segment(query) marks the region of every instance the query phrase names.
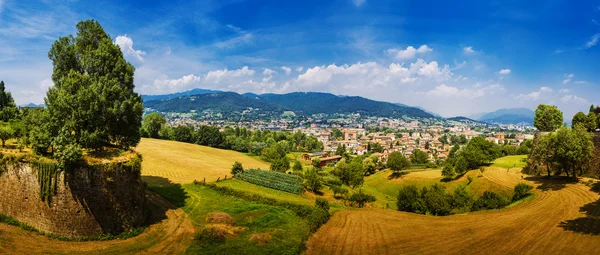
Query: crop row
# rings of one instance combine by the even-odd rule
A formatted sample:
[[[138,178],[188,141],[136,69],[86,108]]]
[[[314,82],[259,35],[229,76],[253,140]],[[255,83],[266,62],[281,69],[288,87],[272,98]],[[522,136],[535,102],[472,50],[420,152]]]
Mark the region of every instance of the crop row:
[[[302,179],[298,177],[293,179],[289,178],[282,178],[281,174],[282,175],[286,176],[288,175],[279,173],[260,170],[250,170],[243,173],[237,173],[236,178],[258,185],[274,189],[297,194],[301,194],[304,190],[302,183]]]

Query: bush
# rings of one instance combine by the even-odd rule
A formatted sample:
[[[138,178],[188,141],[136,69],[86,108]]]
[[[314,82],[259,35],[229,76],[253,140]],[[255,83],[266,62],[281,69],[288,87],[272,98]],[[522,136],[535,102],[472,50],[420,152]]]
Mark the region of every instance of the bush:
[[[323,209],[327,211],[329,211],[330,210],[329,201],[323,198],[317,198],[315,203],[315,207]]]
[[[360,208],[364,207],[365,204],[371,202],[375,202],[376,200],[377,199],[373,196],[362,192],[362,190],[359,190],[359,192],[353,194],[347,199],[353,203],[357,203],[355,204]]]
[[[452,197],[446,192],[445,187],[441,185],[436,183],[429,189],[424,188],[421,195],[426,206],[427,210],[430,214],[438,216],[442,216],[449,215],[452,210],[451,201],[452,203]]]
[[[450,179],[454,178],[455,172],[454,173],[454,169],[451,164],[447,164],[449,163],[445,164],[442,170],[442,176],[446,179]]]
[[[317,231],[319,227],[325,224],[326,224],[330,217],[330,216],[329,212],[319,207],[315,207],[309,215],[308,217],[308,221],[310,228],[311,233],[313,233]]]
[[[461,212],[465,212],[469,211],[472,206],[474,201],[473,197],[468,191],[466,186],[460,186],[455,189],[452,199],[452,204],[453,208],[454,208]]]
[[[209,228],[205,228],[200,232],[196,234],[194,239],[207,244],[217,244],[224,243],[226,242],[226,238],[227,232],[224,230],[219,228],[213,227],[207,227]]]
[[[474,179],[472,176],[467,176],[468,183],[466,184],[468,185],[472,183]]]
[[[296,171],[302,171],[303,169],[302,165],[301,165],[300,161],[296,160],[293,166],[293,170]]]
[[[270,168],[272,171],[281,172],[285,172],[290,168],[290,164],[288,159],[284,157],[272,161]]]
[[[530,195],[529,190],[530,192],[533,188],[532,186],[522,183],[518,183],[514,188],[514,194],[512,199],[513,201],[517,201],[526,197]]]
[[[489,191],[484,191],[483,196],[476,200],[472,207],[472,210],[475,211],[491,209],[496,209],[501,208],[507,205],[507,203],[505,199],[493,192]]]
[[[314,193],[315,193],[319,192],[323,185],[322,186],[322,181],[317,171],[317,169],[313,168],[306,171],[308,172],[305,175],[305,183],[306,188]]]
[[[425,165],[426,168],[437,168],[438,166],[433,162],[427,162]]]
[[[231,174],[235,176],[236,175],[239,173],[243,173],[244,171],[244,169],[241,163],[237,161],[233,164],[231,171]]]
[[[407,185],[400,188],[397,198],[397,207],[399,211],[404,211],[408,212],[421,213],[423,210],[423,206],[418,189],[415,185]]]
[[[339,185],[332,185],[330,187],[334,194],[334,197],[339,194],[342,195],[347,195],[348,193],[348,189],[344,188]]]

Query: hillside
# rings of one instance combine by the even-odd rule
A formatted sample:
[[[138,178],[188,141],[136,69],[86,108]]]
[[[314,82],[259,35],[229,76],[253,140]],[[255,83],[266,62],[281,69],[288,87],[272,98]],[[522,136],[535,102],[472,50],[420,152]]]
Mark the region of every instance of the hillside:
[[[205,94],[218,93],[222,91],[212,90],[202,89],[196,88],[196,89],[175,93],[170,94],[154,95],[142,95],[143,102],[147,102],[151,101],[168,99],[181,97],[183,96],[187,96]]]
[[[168,178],[175,183],[190,183],[196,180],[202,180],[206,177],[206,181],[215,181],[219,176],[222,180],[225,175],[231,176],[230,172],[232,164],[236,161],[240,162],[246,168],[256,168],[269,169],[268,164],[238,152],[228,150],[224,150],[192,144],[172,141],[143,138],[136,150],[143,156],[142,171],[143,180],[151,182],[152,177],[164,177]]]
[[[490,123],[513,124],[526,123],[533,124],[534,113],[532,110],[525,108],[512,108],[508,109],[500,109],[496,111],[488,113],[483,114],[479,119],[481,121]]]
[[[283,112],[284,108],[278,105],[274,105],[263,101],[263,100],[247,97],[231,92],[223,92],[217,93],[203,94],[151,101],[145,102],[143,106],[162,112],[187,112],[194,111],[198,112],[209,111],[227,116],[241,113],[249,108],[258,109],[264,114],[278,114]]]
[[[482,123],[481,121],[473,120],[473,119],[462,116],[457,116],[455,117],[447,118],[447,120],[452,121],[467,123]]]
[[[258,113],[264,115],[277,115],[286,110],[292,111],[298,114],[309,115],[322,113],[327,114],[349,114],[356,113],[366,116],[395,117],[399,118],[404,116],[416,118],[434,118],[432,114],[418,108],[399,105],[386,102],[377,101],[357,96],[337,96],[332,94],[311,92],[305,93],[300,92],[285,94],[259,94],[247,93],[242,95],[231,92],[210,92],[194,95],[185,95],[177,97],[173,94],[160,96],[143,96],[148,99],[165,98],[158,100],[145,100],[145,107],[162,112],[187,112],[194,111],[198,112],[209,111],[227,116],[238,115],[249,108],[258,109]],[[199,92],[207,92],[203,90]]]

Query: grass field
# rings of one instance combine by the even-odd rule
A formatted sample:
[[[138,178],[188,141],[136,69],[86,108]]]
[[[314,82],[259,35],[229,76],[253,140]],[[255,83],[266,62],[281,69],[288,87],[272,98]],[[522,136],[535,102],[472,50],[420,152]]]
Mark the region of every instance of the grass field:
[[[533,198],[504,209],[440,217],[377,209],[340,211],[307,242],[308,254],[568,254],[595,254],[600,248],[600,221],[598,217],[600,213],[600,196],[582,184],[573,184],[561,179],[548,179],[536,177],[527,177],[524,181],[518,169],[507,170],[499,167],[490,167],[484,173],[484,178],[488,180],[486,185],[501,186],[508,189],[520,182],[526,182],[537,187]]]
[[[516,155],[514,156],[508,156],[496,159],[493,163],[492,166],[504,168],[520,168],[524,167],[526,163],[525,160],[526,160],[528,156],[526,155]]]
[[[244,168],[256,168],[269,169],[269,164],[235,151],[217,149],[209,147],[186,143],[163,140],[143,138],[136,150],[143,156],[142,171],[142,176],[157,176],[167,178],[173,182],[183,184],[206,178],[206,181],[215,181],[219,176],[222,180],[227,174],[230,178],[231,167],[235,161],[241,162]]]

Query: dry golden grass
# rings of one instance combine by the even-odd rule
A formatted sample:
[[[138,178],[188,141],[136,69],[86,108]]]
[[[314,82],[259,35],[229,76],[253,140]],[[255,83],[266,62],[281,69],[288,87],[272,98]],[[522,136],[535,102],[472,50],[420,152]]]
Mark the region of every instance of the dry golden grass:
[[[142,171],[142,176],[157,176],[166,178],[170,180],[174,183],[190,183],[196,180],[200,181],[206,178],[206,181],[215,181],[219,176],[222,180],[226,175],[231,178],[230,170],[235,161],[241,162],[244,168],[256,168],[269,169],[268,164],[238,152],[179,142],[144,138],[137,147],[136,150],[143,156]]]
[[[440,217],[377,209],[340,211],[307,242],[308,254],[597,254],[600,249],[600,196],[581,184],[572,184],[564,181],[532,177],[522,181],[520,172],[498,168],[488,168],[483,177],[499,185],[511,187],[520,182],[526,182],[537,185],[534,199],[506,209]]]

